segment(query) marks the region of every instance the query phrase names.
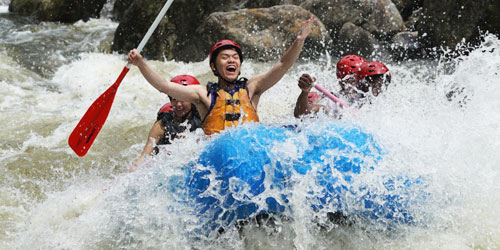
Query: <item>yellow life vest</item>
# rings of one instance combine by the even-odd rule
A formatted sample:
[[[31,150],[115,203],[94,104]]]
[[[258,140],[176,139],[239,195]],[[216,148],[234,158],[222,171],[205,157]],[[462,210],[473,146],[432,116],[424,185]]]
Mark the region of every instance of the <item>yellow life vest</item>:
[[[239,123],[243,124],[249,122],[260,122],[257,113],[252,104],[249,98],[248,90],[246,88],[246,78],[242,81],[239,81],[234,89],[228,92],[221,88],[218,84],[210,83],[207,85],[208,93],[213,95],[211,105],[207,114],[203,121],[202,126],[205,134],[209,135],[214,133],[218,133],[228,127],[236,127]]]

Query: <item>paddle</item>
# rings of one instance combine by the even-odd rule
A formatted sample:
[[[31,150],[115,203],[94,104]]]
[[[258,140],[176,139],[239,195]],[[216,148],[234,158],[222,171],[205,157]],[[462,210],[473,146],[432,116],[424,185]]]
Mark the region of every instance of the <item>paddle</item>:
[[[325,95],[330,99],[336,103],[340,105],[341,108],[347,108],[347,107],[340,99],[336,97],[331,93],[326,90],[320,85],[316,83],[313,83],[313,85],[317,90],[321,92]]]
[[[68,144],[80,158],[85,155],[91,146],[106,120],[110,110],[117,90],[126,74],[127,74],[132,64],[128,63],[123,69],[119,76],[113,85],[110,87],[94,101],[75,128],[68,139]],[[168,0],[165,4],[149,29],[137,48],[138,53],[142,50],[156,28],[174,0]]]

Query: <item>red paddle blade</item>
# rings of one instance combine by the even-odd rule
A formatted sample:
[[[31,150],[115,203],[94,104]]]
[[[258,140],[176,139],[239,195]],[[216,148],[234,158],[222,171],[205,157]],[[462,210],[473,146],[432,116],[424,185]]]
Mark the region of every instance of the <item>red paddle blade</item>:
[[[91,146],[104,124],[111,108],[117,90],[121,82],[129,70],[128,66],[124,68],[115,83],[96,99],[81,119],[71,134],[68,140],[69,145],[80,158],[85,155]]]

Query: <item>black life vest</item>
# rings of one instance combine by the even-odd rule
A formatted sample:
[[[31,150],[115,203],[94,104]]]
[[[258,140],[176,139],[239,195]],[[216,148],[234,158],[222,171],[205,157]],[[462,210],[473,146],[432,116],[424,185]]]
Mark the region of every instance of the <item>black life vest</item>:
[[[175,139],[179,133],[181,133],[185,131],[187,127],[185,125],[175,122],[175,114],[173,110],[168,112],[159,112],[157,117],[157,121],[159,121],[164,130],[164,135],[160,139],[157,145],[171,144],[171,141]],[[190,120],[189,118],[187,122],[189,129],[189,131],[192,132],[201,127],[202,122],[199,114],[193,104],[190,112],[185,115],[186,118],[192,114]],[[159,153],[158,152],[158,148],[156,147],[154,148],[155,154]]]

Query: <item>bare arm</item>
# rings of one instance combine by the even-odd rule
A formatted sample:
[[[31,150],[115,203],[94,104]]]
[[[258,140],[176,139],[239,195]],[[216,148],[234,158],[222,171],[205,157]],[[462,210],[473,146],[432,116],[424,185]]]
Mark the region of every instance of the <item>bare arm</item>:
[[[299,116],[310,113],[311,105],[308,104],[308,94],[309,94],[312,87],[312,83],[316,80],[308,74],[302,74],[300,78],[299,77],[298,85],[301,90],[302,90],[296,102],[296,105],[294,109],[294,116],[298,118]]]
[[[164,134],[164,130],[159,121],[156,121],[150,130],[147,141],[144,147],[143,151],[140,156],[135,162],[133,166],[129,169],[129,173],[135,170],[139,164],[143,162],[146,155],[151,155],[154,149],[154,148],[158,143],[160,139]]]
[[[310,111],[308,107],[309,106],[307,102],[307,96],[308,94],[304,92],[301,92],[296,102],[296,105],[294,109],[294,115],[296,118],[300,118],[298,117],[305,114],[308,114]]]
[[[273,66],[268,72],[258,75],[249,79],[248,83],[248,87],[252,101],[256,106],[261,94],[276,84],[292,66],[294,64],[303,48],[304,42],[307,37],[311,32],[313,25],[316,20],[314,18],[310,18],[303,23],[300,34],[298,35],[296,39],[283,55],[278,63]]]
[[[299,96],[298,100],[297,101],[296,106],[294,110],[294,115],[297,119],[298,118],[303,115],[311,114],[316,114],[321,110],[327,114],[328,113],[326,108],[324,105],[316,104],[309,104],[307,101],[307,94],[303,94],[305,93],[303,91]],[[301,98],[305,98],[302,101]]]
[[[140,54],[135,50],[131,50],[127,57],[128,62],[132,64],[137,66],[142,74],[145,78],[150,84],[161,92],[180,100],[187,101],[195,104],[200,102],[201,96],[206,95],[206,88],[200,85],[183,86],[178,84],[172,83],[168,81],[162,76],[149,67],[149,65],[145,62]]]

